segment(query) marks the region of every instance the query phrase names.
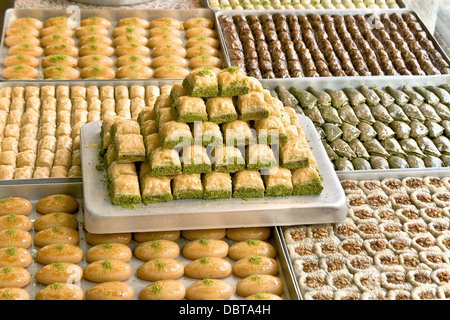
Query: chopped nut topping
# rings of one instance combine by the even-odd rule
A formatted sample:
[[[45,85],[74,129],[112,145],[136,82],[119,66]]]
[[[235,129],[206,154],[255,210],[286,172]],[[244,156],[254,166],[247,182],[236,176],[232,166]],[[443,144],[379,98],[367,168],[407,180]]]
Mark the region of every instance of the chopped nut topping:
[[[450,281],[450,273],[446,271],[441,271],[437,273],[437,278],[438,278],[440,282],[444,282],[449,283]]]
[[[396,256],[388,255],[384,255],[380,257],[380,262],[384,265],[398,265],[399,263],[398,258]]]
[[[432,199],[430,195],[426,193],[421,193],[423,194],[420,194],[416,196],[417,200],[421,201],[419,202],[427,203],[431,203],[432,201]]]
[[[327,254],[337,253],[338,252],[338,248],[333,244],[323,244],[321,247],[322,253]]]
[[[441,232],[448,230],[448,227],[443,224],[437,223],[433,223],[432,225],[436,231]]]
[[[372,190],[379,189],[379,188],[378,184],[377,184],[373,182],[369,181],[364,183],[364,187],[369,190]]]
[[[333,297],[332,296],[321,293],[318,293],[313,296],[314,301],[315,300],[333,300]]]
[[[396,284],[401,284],[405,282],[405,280],[402,274],[398,273],[388,273],[386,276],[386,278],[389,283]]]
[[[396,240],[391,242],[392,248],[393,246],[395,250],[403,250],[407,248],[408,247],[406,243],[402,241],[398,240]]]
[[[442,201],[446,201],[444,202],[450,201],[450,194],[448,193],[441,193],[437,195],[436,194],[436,198]]]
[[[402,213],[406,218],[411,219],[413,220],[418,218],[419,217],[419,213],[417,211],[409,209],[405,210],[403,210]]]
[[[308,261],[310,262],[305,262],[303,265],[303,271],[307,272],[307,273],[319,270],[319,267],[318,267],[316,262],[314,261]]]
[[[342,298],[342,300],[349,300],[347,301],[354,300],[359,300],[359,299],[357,295],[350,295],[352,294],[348,295]]]
[[[335,278],[333,282],[333,283],[336,288],[340,289],[348,287],[352,284],[351,283],[346,277],[342,276]]]
[[[342,225],[338,227],[337,232],[339,234],[347,237],[348,236],[352,236],[355,232],[356,231],[353,225]]]
[[[403,264],[408,267],[417,267],[419,265],[420,261],[415,257],[411,256],[408,256],[404,258],[404,262]]]
[[[428,248],[434,246],[433,240],[429,237],[421,237],[416,239],[416,243],[420,245],[421,247]]]
[[[311,288],[318,288],[324,286],[326,283],[325,279],[323,277],[315,276],[309,276],[304,280],[306,280],[306,284]]]
[[[367,259],[362,258],[358,257],[351,261],[351,265],[356,268],[359,269],[366,269],[370,267],[370,261]]]
[[[430,207],[428,209],[427,207],[424,211],[429,217],[434,218],[442,218],[442,214],[440,213],[439,209]]]
[[[388,202],[388,201],[385,196],[379,195],[374,195],[370,197],[368,197],[368,201],[370,205],[375,206],[383,206],[387,204]]]
[[[400,232],[401,230],[401,228],[397,225],[386,225],[384,229],[386,229],[384,230],[391,233]]]
[[[388,210],[380,210],[378,214],[379,217],[383,220],[393,220],[394,218],[394,214]]]
[[[312,250],[310,248],[303,246],[299,246],[297,247],[296,247],[294,251],[301,256],[308,255],[312,254]]]
[[[423,272],[418,272],[414,274],[414,280],[420,283],[425,284],[431,284],[432,282],[432,281],[431,277],[427,274]]]
[[[408,230],[413,233],[423,233],[427,232],[426,226],[425,228],[422,224],[414,223],[416,224],[412,224],[408,225]]]
[[[344,180],[346,181],[341,181],[341,184],[344,190],[358,190],[358,187],[356,183],[352,181]]]
[[[399,293],[400,294],[397,294],[395,298],[397,298],[394,300],[409,300],[409,297],[407,295]]]
[[[370,243],[370,248],[375,251],[381,251],[385,249],[386,249],[386,245],[385,241],[384,241],[380,239],[375,239],[377,240],[372,240]]]
[[[431,292],[427,291],[428,292],[423,292],[419,294],[419,297],[424,300],[437,299],[437,296]]]
[[[344,244],[342,246],[344,250],[353,255],[359,254],[362,250],[360,246],[356,243],[348,242]]]
[[[423,183],[421,179],[417,178],[411,178],[406,180],[406,185],[411,188],[415,188],[422,187],[423,185]]]
[[[436,254],[430,253],[427,254],[427,259],[431,262],[437,264],[444,263],[444,260],[442,256]]]
[[[367,219],[372,218],[372,212],[370,210],[364,209],[360,209],[358,210],[354,210],[354,215],[360,219]]]
[[[367,234],[375,234],[379,233],[379,231],[378,226],[377,226],[373,224],[362,224],[361,226],[360,224],[359,230]]]
[[[442,242],[445,247],[450,250],[450,238],[447,238],[442,241]]]
[[[442,181],[438,178],[430,178],[429,180],[430,184],[438,188],[443,187],[444,185]]]
[[[395,195],[394,201],[399,204],[404,205],[411,205],[412,203],[410,199],[407,195],[397,195],[396,197]]]
[[[315,228],[317,229],[313,229],[312,234],[313,238],[325,238],[329,236],[328,231],[324,228]]]
[[[365,200],[362,198],[354,198],[356,199],[351,199],[350,201],[350,205],[353,206],[360,206],[365,204]]]
[[[397,181],[393,180],[390,180],[384,184],[390,189],[393,190],[397,190],[401,188],[401,183],[400,185]]]
[[[299,241],[306,238],[307,237],[306,232],[302,231],[293,231],[290,233],[293,240],[295,241]]]
[[[327,262],[328,271],[330,272],[333,271],[337,271],[342,269],[343,267],[342,263],[340,261],[336,260],[332,260]]]

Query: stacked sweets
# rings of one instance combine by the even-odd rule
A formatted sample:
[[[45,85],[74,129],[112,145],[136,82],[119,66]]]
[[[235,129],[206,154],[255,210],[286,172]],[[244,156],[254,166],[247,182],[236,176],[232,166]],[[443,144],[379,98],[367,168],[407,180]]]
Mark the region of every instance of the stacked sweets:
[[[313,195],[322,193],[322,185],[316,162],[294,109],[283,106],[281,101],[271,96],[269,90],[264,89],[259,81],[252,77],[248,77],[240,67],[230,67],[216,73],[211,66],[191,72],[181,83],[175,83],[167,93],[159,95],[153,107],[143,107],[136,121],[112,117],[103,121],[101,133],[101,153],[107,176],[109,190],[112,203],[127,206],[142,202],[147,203],[180,199],[257,198],[269,196]]]

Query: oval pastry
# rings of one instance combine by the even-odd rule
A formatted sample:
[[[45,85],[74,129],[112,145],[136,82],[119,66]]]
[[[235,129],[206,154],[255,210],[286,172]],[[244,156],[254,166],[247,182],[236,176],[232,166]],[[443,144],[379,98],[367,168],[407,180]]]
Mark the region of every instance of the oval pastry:
[[[46,47],[51,45],[53,46],[60,45],[75,46],[75,40],[71,37],[66,36],[58,34],[53,34],[55,35],[50,35],[43,37],[40,41],[40,45],[45,48]]]
[[[177,258],[180,252],[180,249],[177,243],[167,240],[154,240],[142,243],[141,243],[135,248],[134,253],[137,258],[144,261],[148,261],[153,259],[162,258],[169,258],[173,259]]]
[[[76,28],[77,24],[75,19],[70,17],[64,16],[56,16],[58,17],[54,17],[47,19],[44,23],[44,27],[56,26],[60,25],[61,26],[65,26],[71,29],[72,29]]]
[[[78,211],[79,205],[77,200],[73,197],[69,195],[61,194],[55,194],[43,198],[39,200],[36,204],[36,209],[38,213],[45,214],[53,213],[57,212],[74,213]]]
[[[32,204],[26,199],[19,197],[8,197],[0,200],[0,216],[7,215],[15,214],[16,215],[29,215],[32,211]]]
[[[177,230],[172,230],[174,231],[169,231],[147,232],[137,232],[133,234],[134,240],[138,242],[143,242],[155,240],[165,240],[176,241],[180,236],[181,232]]]
[[[59,45],[52,45],[45,47],[44,51],[45,56],[56,55],[66,55],[74,57],[77,57],[79,54],[79,50],[78,48],[74,46],[70,46],[63,44]]]
[[[86,290],[85,297],[86,300],[132,300],[134,296],[134,291],[133,287],[126,283],[118,281],[110,281],[106,282],[100,283],[91,287]]]
[[[210,46],[200,45],[196,45],[198,46],[193,46],[186,50],[187,57],[190,59],[199,56],[207,55],[217,57],[219,57],[220,53],[217,49]]]
[[[187,243],[183,248],[183,256],[188,259],[195,260],[204,257],[212,257],[225,258],[228,254],[229,249],[229,245],[225,241],[216,239],[200,239],[198,240],[194,240]]]
[[[149,29],[148,37],[150,38],[155,36],[162,35],[168,35],[178,37],[182,36],[178,28],[167,26],[163,26],[161,27],[156,27]]]
[[[8,49],[8,55],[16,55],[21,54],[30,55],[35,57],[39,57],[43,55],[44,51],[41,47],[37,45],[25,44],[18,44],[13,46]]]
[[[101,36],[89,35],[87,36],[81,37],[78,41],[78,45],[80,48],[86,45],[91,45],[93,44],[99,46],[111,46],[113,42],[109,37]]]
[[[128,279],[131,275],[131,266],[127,263],[119,260],[111,259],[101,260],[93,262],[87,265],[84,269],[84,278],[90,281],[95,282],[120,281],[124,281]]]
[[[36,219],[34,223],[34,228],[36,232],[42,231],[42,230],[55,227],[64,227],[71,228],[77,230],[78,228],[78,222],[77,218],[73,215],[68,213],[60,212],[56,212],[41,216]]]
[[[188,38],[204,36],[216,38],[217,36],[216,32],[214,29],[201,27],[193,27],[186,30],[185,37]]]
[[[112,36],[115,38],[122,35],[129,35],[142,36],[146,36],[146,32],[147,33],[145,29],[139,26],[138,26],[122,25],[124,26],[119,26],[115,28],[114,28]]]
[[[154,19],[156,20],[151,21],[149,26],[152,30],[152,28],[165,27],[172,27],[178,29],[183,29],[183,24],[179,21],[175,19],[166,17],[161,17],[163,18]]]
[[[0,288],[11,287],[15,287],[20,288],[26,286],[30,281],[31,277],[29,272],[23,267],[18,267],[8,266],[0,268]]]
[[[131,241],[132,237],[132,233],[123,233],[101,234],[95,234],[88,232],[86,234],[86,240],[88,244],[92,245],[96,245],[110,243],[114,243],[127,244]]]
[[[39,263],[46,265],[46,264],[62,262],[72,263],[76,264],[83,260],[83,250],[76,245],[68,244],[57,243],[55,244],[50,244],[41,248],[37,251],[36,258]]]
[[[126,79],[130,78],[137,79],[148,79],[152,77],[153,73],[152,69],[149,68],[145,66],[136,64],[132,64],[130,65],[126,65],[119,68],[116,72],[116,74],[117,78],[122,79]]]
[[[183,45],[181,38],[175,36],[167,35],[158,35],[149,39],[147,43],[147,46],[151,48],[164,45],[181,46]]]
[[[246,228],[231,228],[227,229],[226,234],[229,239],[237,241],[243,241],[248,239],[259,240],[266,240],[270,237],[271,231],[272,230],[268,227],[250,227]]]
[[[79,56],[96,55],[113,56],[114,54],[114,48],[100,44],[87,44],[79,48]]]
[[[187,54],[185,48],[179,45],[175,45],[168,44],[164,45],[159,45],[153,48],[151,52],[152,57],[156,58],[157,57],[168,54],[173,55],[179,56],[180,57],[185,58]]]
[[[31,236],[29,232],[23,230],[17,229],[8,229],[0,231],[0,247],[15,247],[26,248],[30,247],[31,243]]]
[[[102,17],[96,16],[92,16],[90,17],[89,17],[80,21],[80,25],[83,26],[87,26],[91,25],[100,26],[107,29],[111,28],[112,24],[111,23],[108,19]]]
[[[178,280],[159,280],[143,288],[139,294],[139,300],[179,300],[184,299],[186,291],[184,284]]]
[[[165,66],[157,68],[154,72],[154,78],[178,79],[184,79],[189,73],[189,71],[185,68],[169,65],[170,66]]]
[[[137,277],[140,279],[150,281],[166,280],[170,279],[174,280],[180,278],[184,273],[184,267],[182,263],[174,259],[160,258],[162,259],[154,259],[146,262],[138,267],[137,272]]]
[[[33,56],[29,55],[21,54],[17,54],[19,55],[14,55],[6,57],[5,58],[3,62],[3,66],[8,67],[18,65],[27,65],[31,67],[35,68],[39,66],[39,59]]]
[[[214,23],[211,19],[200,17],[196,17],[188,19],[187,20],[183,22],[183,28],[187,30],[191,28],[197,27],[210,28],[210,29],[214,28]]]
[[[83,276],[83,269],[76,264],[64,262],[58,262],[54,263],[48,264],[38,270],[35,275],[35,278],[37,282],[45,285],[49,285],[56,282],[59,282],[75,284],[81,280]]]
[[[6,35],[7,37],[15,35],[24,35],[31,36],[37,38],[39,37],[40,33],[40,31],[34,28],[33,28],[26,26],[22,26],[18,27],[10,27],[7,29],[6,30]]]
[[[74,68],[76,67],[78,63],[77,59],[71,56],[66,55],[62,54],[56,54],[58,55],[53,55],[47,56],[43,58],[41,63],[43,68],[46,68],[54,66],[62,66]]]
[[[36,68],[26,65],[14,65],[16,66],[12,66],[4,68],[2,72],[2,77],[6,79],[22,79],[31,78],[33,79],[38,77],[38,72]]]
[[[75,36],[80,39],[81,38],[87,36],[101,36],[108,37],[108,31],[107,29],[100,26],[90,25],[86,26],[82,26],[79,28],[75,30]]]
[[[132,251],[127,245],[119,243],[106,243],[104,244],[99,244],[92,247],[87,250],[86,254],[86,258],[87,262],[91,262],[110,259],[116,260],[120,260],[124,262],[129,262],[132,257]]]
[[[5,45],[9,47],[14,46],[12,45],[27,44],[38,46],[39,46],[40,42],[37,38],[31,36],[25,35],[13,35],[11,36],[7,36],[4,41]]]
[[[229,250],[229,255],[231,259],[237,260],[248,257],[259,255],[266,256],[274,259],[276,255],[276,251],[272,245],[264,241],[258,240],[249,239],[249,240],[239,242],[231,246]]]
[[[186,293],[186,299],[191,300],[222,300],[229,299],[232,294],[232,289],[231,285],[224,281],[219,279],[204,279],[196,282],[192,284],[187,288]]]
[[[20,288],[17,288],[9,287],[7,288],[0,288],[0,300],[30,300],[30,297],[28,291],[24,289]]]
[[[32,28],[38,30],[42,29],[44,25],[43,24],[40,20],[35,18],[29,17],[22,17],[24,18],[19,18],[14,20],[10,22],[9,27],[10,28],[25,27]]]
[[[186,265],[184,269],[185,275],[188,277],[197,279],[212,278],[210,279],[224,278],[230,275],[232,271],[232,267],[230,263],[226,260],[221,258],[211,257],[204,257],[195,260]]]
[[[24,215],[20,215],[12,214],[11,215],[5,216],[0,216],[0,230],[10,229],[11,228],[16,229],[20,229],[26,231],[30,231],[32,228],[32,223],[31,219]]]
[[[150,53],[150,49],[143,45],[139,45],[134,43],[130,44],[127,44],[118,46],[115,50],[115,54],[118,58],[119,57],[123,55],[137,55],[148,56]]]
[[[253,257],[248,257],[241,259],[237,261],[233,264],[233,273],[237,276],[243,278],[247,277],[251,275],[262,275],[266,274],[271,275],[276,275],[279,270],[279,266],[277,261],[271,258],[262,256],[251,256]]]
[[[185,230],[181,231],[182,236],[186,239],[189,240],[210,239],[216,239],[220,240],[226,236],[226,229],[220,228],[219,229],[215,229],[193,230]]]
[[[103,66],[97,65],[92,65],[83,68],[80,73],[82,79],[111,79],[115,78],[116,74],[114,70],[111,68]]]
[[[151,66],[154,68],[158,68],[163,66],[172,65],[185,68],[188,64],[187,60],[183,58],[176,55],[173,55],[168,54],[160,56],[159,56],[153,59]]]
[[[213,56],[207,55],[200,55],[202,56],[197,56],[192,58],[189,62],[189,66],[191,69],[200,68],[206,66],[210,66],[218,68],[222,68],[222,60],[219,58]]]
[[[68,37],[72,37],[74,33],[73,29],[68,28],[67,26],[58,25],[56,26],[52,26],[41,29],[39,32],[40,37],[42,38],[46,36],[57,34]]]
[[[238,282],[236,288],[236,292],[239,296],[246,297],[260,293],[269,293],[274,294],[280,296],[283,292],[283,283],[281,279],[277,277],[269,275],[251,275]]]
[[[79,287],[77,285],[64,283],[54,283],[47,286],[36,293],[35,300],[83,300],[84,294],[83,290]]]
[[[140,27],[144,29],[148,29],[150,25],[150,23],[145,19],[137,17],[129,17],[121,19],[117,22],[117,25],[118,27],[123,26],[131,26]]]
[[[115,65],[120,68],[121,67],[128,65],[140,65],[148,67],[151,65],[151,60],[150,58],[146,56],[136,55],[124,55],[117,58],[116,61]]]
[[[142,45],[145,46],[147,42],[147,38],[145,36],[133,35],[128,34],[126,35],[122,35],[115,38],[113,42],[113,47],[117,47],[121,45],[133,44],[134,43],[138,45]]]
[[[258,293],[246,297],[244,300],[283,300],[282,298],[276,295],[268,293]]]
[[[83,68],[94,65],[102,66],[107,67],[111,67],[115,64],[112,58],[107,56],[94,54],[95,55],[87,55],[79,58],[78,63],[78,67]]]
[[[30,253],[27,249],[18,247],[7,247],[0,249],[0,267],[13,266],[27,268],[31,263],[32,257]]]
[[[78,231],[72,228],[66,227],[61,227],[57,226],[51,228],[45,229],[38,232],[34,235],[34,243],[36,246],[43,247],[50,244],[70,244],[74,245],[78,244],[79,240],[79,235]]]

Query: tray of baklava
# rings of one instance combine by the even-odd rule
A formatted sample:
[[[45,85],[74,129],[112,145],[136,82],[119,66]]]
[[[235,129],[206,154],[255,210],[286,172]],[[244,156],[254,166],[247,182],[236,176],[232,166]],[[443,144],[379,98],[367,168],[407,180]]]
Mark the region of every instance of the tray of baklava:
[[[343,219],[343,194],[332,166],[311,120],[296,113],[293,108],[286,107],[254,78],[247,76],[239,67],[229,67],[216,74],[208,68],[192,72],[181,82],[175,82],[167,93],[159,95],[153,108],[144,108],[139,114],[137,121],[114,117],[86,124],[81,131],[81,153],[86,212],[85,226],[90,232],[145,231],[165,230],[179,226],[185,229],[263,225],[270,226],[292,224],[296,219],[308,223]]]
[[[262,80],[263,85],[270,89],[272,95],[278,97],[284,105],[295,108],[297,112],[306,115],[312,120],[326,150],[329,158],[338,172],[353,171],[363,175],[372,170],[380,170],[384,172],[405,170],[413,172],[418,169],[438,172],[449,169],[449,146],[450,92],[448,76],[439,76],[426,79],[400,79],[386,78],[382,81],[368,79],[363,83],[350,79],[344,78],[337,83],[329,80],[318,78],[303,85],[293,79],[277,80]]]
[[[83,228],[83,186],[81,182],[64,182],[49,184],[24,184],[20,186],[0,186],[0,300],[200,300],[225,299],[234,300],[294,300],[298,299],[280,242],[280,236],[275,228],[263,227],[230,229],[226,228],[199,230],[171,230],[164,232],[139,232],[104,234],[91,234]]]
[[[212,11],[208,9],[162,10],[80,10],[71,15],[65,10],[53,10],[8,9],[5,15],[0,51],[2,79],[9,80],[31,80],[44,79],[63,80],[86,79],[146,79],[151,78],[168,79],[182,79],[190,70],[207,65],[217,68],[223,67],[223,57],[222,50],[219,46],[218,35]]]
[[[450,264],[449,260],[450,240],[449,226],[450,190],[448,173],[419,170],[412,172],[396,172],[379,174],[375,169],[362,176],[352,173],[338,174],[346,196],[348,211],[345,221],[333,224],[299,225],[279,228],[295,279],[296,288],[302,300],[421,300],[450,299]]]
[[[379,0],[375,1],[369,0],[364,1],[354,0],[337,0],[339,1],[321,0],[317,1],[305,0],[290,1],[286,0],[265,0],[261,1],[251,0],[207,0],[207,6],[214,10],[269,10],[273,9],[286,10],[314,10],[357,9],[363,10],[392,9],[404,8],[406,4],[401,0]]]
[[[251,76],[262,79],[333,77],[371,77],[392,76],[398,78],[402,76],[428,76],[448,74],[450,60],[416,13],[405,9],[389,9],[372,12],[358,12],[358,10],[310,10],[306,11],[264,10],[248,11],[244,10],[216,11],[216,21],[221,35],[228,65],[240,66]]]

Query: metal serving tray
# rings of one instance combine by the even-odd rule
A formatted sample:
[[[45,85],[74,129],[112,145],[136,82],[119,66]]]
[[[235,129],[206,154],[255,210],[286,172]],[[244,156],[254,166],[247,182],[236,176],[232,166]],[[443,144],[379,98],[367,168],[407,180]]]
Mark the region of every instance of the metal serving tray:
[[[105,182],[105,172],[97,170],[101,123],[93,122],[84,126],[81,133],[82,173],[83,177],[85,206],[85,226],[88,231],[94,233],[107,233],[137,231],[160,231],[178,229],[186,230],[191,229],[219,228],[225,226],[232,228],[237,227],[247,227],[289,225],[299,223],[309,224],[341,221],[346,213],[345,196],[334,171],[310,119],[304,116],[299,116],[300,121],[314,155],[317,160],[320,172],[323,178],[323,192],[316,196],[300,196],[273,198],[267,197],[244,200],[240,199],[206,200],[191,199],[141,205],[134,209],[125,209],[120,206],[111,204]]]
[[[215,11],[224,11],[228,12],[234,10],[238,10],[228,7],[225,9],[221,8],[217,9],[213,8],[210,3],[210,0],[205,0],[207,8],[208,8]],[[400,8],[405,8],[406,6],[403,0],[397,0],[397,4],[398,4]],[[277,10],[293,11],[297,11],[302,12],[306,10],[302,9],[289,9],[283,8],[285,9],[279,9]],[[370,10],[373,11],[379,10],[381,9],[369,9],[365,8],[367,9],[357,9],[361,11],[365,10],[368,11]],[[243,9],[250,12],[252,12],[256,9]],[[315,9],[317,11],[326,10],[328,9]],[[272,10],[270,9],[263,9],[266,10]],[[247,1],[251,3],[253,1]],[[282,2],[280,5],[283,6]],[[345,9],[346,10],[352,10],[350,9]],[[396,10],[394,9],[388,9],[391,10]],[[244,1],[240,1],[238,2],[242,2]],[[312,10],[314,9],[310,9],[308,10]],[[341,10],[345,10],[343,9],[341,9]]]
[[[225,55],[225,62],[227,67],[231,66],[230,59],[227,46],[225,42],[219,18],[224,15],[234,16],[239,15],[246,16],[251,15],[255,15],[258,17],[264,14],[270,14],[272,15],[276,13],[301,15],[316,14],[321,16],[326,14],[331,15],[368,15],[373,14],[378,16],[385,13],[390,15],[396,13],[402,14],[406,13],[410,13],[414,15],[420,23],[424,31],[426,32],[429,39],[433,44],[436,49],[450,65],[450,59],[439,43],[431,33],[420,17],[413,11],[406,9],[391,9],[377,10],[355,9],[325,10],[319,10],[227,10],[215,11],[216,25],[220,35],[220,44]],[[407,78],[422,78],[443,77],[448,75],[430,76],[416,76],[380,76],[332,77],[328,77],[328,81],[335,81],[339,83],[348,78],[352,79],[353,78],[360,82],[362,82],[368,79],[377,79],[381,83],[390,78],[398,79]],[[296,78],[287,78],[289,79],[276,78],[276,80],[283,81],[289,80],[291,79],[295,81],[302,80],[312,80],[324,77],[315,78],[309,77],[300,77]]]
[[[278,86],[283,86],[288,89],[294,87],[302,89],[306,89],[310,86],[320,90],[327,89],[342,89],[346,87],[351,87],[356,88],[364,84],[370,87],[377,86],[382,88],[389,86],[399,89],[404,85],[415,86],[442,85],[440,84],[450,83],[450,75],[445,75],[441,76],[430,76],[424,77],[410,76],[388,77],[384,77],[382,81],[377,77],[344,77],[339,79],[321,78],[303,78],[299,79],[293,78],[288,79],[266,80],[259,80],[265,88],[274,89]],[[432,168],[417,169],[413,168],[403,169],[373,170],[336,171],[340,175],[350,173],[357,176],[364,176],[368,174],[373,174],[381,177],[387,174],[394,173],[415,174],[415,172],[426,172],[432,174],[446,172],[450,175],[450,167]]]
[[[431,172],[428,170],[417,170],[419,169],[411,171],[405,170],[374,170],[366,172],[363,174],[356,172],[352,172],[338,173],[338,177],[340,181],[348,179],[359,181],[366,180],[378,180],[380,181],[385,178],[394,178],[402,180],[403,178],[410,177],[415,177],[424,178],[428,176],[433,176],[441,178],[450,177],[450,171],[437,171]],[[293,281],[293,286],[295,290],[295,294],[299,297],[299,300],[303,300],[304,298],[301,292],[297,277],[294,270],[293,262],[290,256],[285,237],[283,232],[289,227],[276,227],[277,231],[280,237],[284,257],[287,262],[286,271],[289,272]]]
[[[89,17],[96,16],[106,18],[113,24],[109,31],[109,37],[113,40],[112,32],[119,20],[128,17],[136,17],[143,18],[149,21],[164,17],[168,17],[182,21],[192,18],[199,17],[208,18],[214,21],[215,17],[213,11],[206,9],[182,9],[172,10],[160,9],[152,10],[120,9],[116,10],[112,9],[108,10],[100,9],[79,9],[80,21]],[[39,19],[43,22],[47,19],[53,17],[78,15],[77,11],[73,12],[63,9],[44,9],[40,10],[30,9],[16,9],[12,8],[5,11],[4,22],[0,47],[0,73],[4,70],[3,61],[8,55],[8,48],[4,43],[6,36],[6,31],[12,21],[19,18],[28,17]],[[57,81],[65,83],[69,80],[45,80],[43,77],[43,69],[40,64],[38,68],[39,74],[38,79],[34,80],[28,80],[27,83],[33,83],[37,81]],[[108,82],[113,79],[97,80],[82,79],[81,76],[79,80],[88,81],[93,81]],[[222,48],[218,48],[224,65],[225,65],[225,56]],[[185,37],[185,31],[181,30],[181,38],[184,44],[188,41]],[[18,81],[16,80],[10,80],[0,77],[4,81]],[[114,54],[111,58],[115,61],[117,58]],[[217,26],[215,26],[218,38],[219,34]],[[115,78],[121,81],[126,81],[129,79],[121,79]],[[74,38],[77,44],[78,40],[74,35]],[[115,64],[112,68],[117,71]],[[43,57],[38,58],[41,61]]]
[[[86,231],[83,227],[83,214],[82,210],[83,198],[83,186],[81,182],[76,183],[64,182],[63,183],[45,184],[17,184],[6,186],[0,185],[0,199],[11,196],[18,196],[29,200],[33,206],[33,212],[28,216],[33,222],[42,215],[37,213],[35,209],[36,202],[42,198],[54,194],[61,193],[73,196],[78,200],[80,206],[80,210],[74,214],[77,218],[79,222],[79,241],[78,246],[85,252],[93,246],[86,242]],[[288,268],[288,262],[286,258],[277,228],[271,228],[271,236],[268,241],[273,245],[277,252],[276,260],[279,264],[280,268],[277,276],[281,279],[284,285],[284,291],[281,297],[286,300],[299,300],[293,279]],[[35,277],[36,272],[44,266],[35,260],[37,252],[40,248],[33,243],[28,249],[33,257],[31,264],[26,268],[29,272],[31,276],[31,282],[23,288],[29,292],[30,299],[34,299],[37,292],[45,286],[36,282]],[[134,300],[138,299],[139,292],[152,282],[139,279],[136,274],[137,268],[145,262],[140,260],[133,256],[129,263],[132,269],[132,273],[130,278],[124,282],[132,286],[134,290]],[[76,284],[82,288],[84,292],[89,288],[96,284],[83,278]],[[237,283],[242,279],[233,274],[223,279],[235,288]],[[178,280],[182,281],[186,288],[197,280],[183,276]],[[181,252],[187,240],[181,237],[176,242],[179,246]],[[185,267],[191,260],[186,259],[180,254],[177,258]],[[128,245],[133,252],[139,243],[133,239]],[[84,254],[83,260],[78,265],[83,268],[88,265]],[[237,242],[227,238],[223,238],[230,246]],[[234,292],[230,300],[243,299]],[[233,265],[234,261],[230,257],[224,258]],[[29,231],[33,239],[36,233],[33,229]]]

